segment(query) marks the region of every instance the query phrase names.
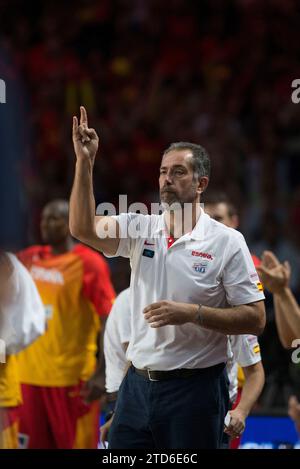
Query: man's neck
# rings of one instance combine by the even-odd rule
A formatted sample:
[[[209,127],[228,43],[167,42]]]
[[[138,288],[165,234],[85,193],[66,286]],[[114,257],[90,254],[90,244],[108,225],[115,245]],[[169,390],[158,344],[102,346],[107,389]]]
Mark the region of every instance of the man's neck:
[[[57,255],[63,254],[72,250],[74,245],[74,240],[73,242],[72,238],[68,237],[68,238],[60,243],[53,245],[51,245],[52,254]]]
[[[165,212],[165,220],[167,227],[169,235],[176,240],[188,233],[192,231],[197,223],[201,213],[200,203],[196,202],[189,207],[181,210]]]

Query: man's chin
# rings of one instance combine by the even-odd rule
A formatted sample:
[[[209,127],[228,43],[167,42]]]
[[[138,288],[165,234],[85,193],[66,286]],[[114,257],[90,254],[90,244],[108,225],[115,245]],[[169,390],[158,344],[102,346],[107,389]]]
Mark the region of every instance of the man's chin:
[[[181,210],[182,208],[182,204],[176,199],[173,198],[169,200],[161,199],[161,205],[164,211],[174,211]]]
[[[51,236],[42,236],[42,243],[45,245],[51,245],[55,244],[55,240],[56,241],[54,238],[53,240]]]

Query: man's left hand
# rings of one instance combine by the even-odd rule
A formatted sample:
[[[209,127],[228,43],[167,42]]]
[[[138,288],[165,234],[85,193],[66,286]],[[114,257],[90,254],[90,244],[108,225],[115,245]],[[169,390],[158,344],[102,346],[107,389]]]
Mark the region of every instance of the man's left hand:
[[[88,404],[96,400],[100,399],[101,405],[104,405],[105,401],[106,392],[105,387],[105,381],[104,377],[96,372],[89,380],[85,382],[80,392],[80,394],[86,404]]]
[[[143,312],[145,319],[149,324],[151,328],[156,328],[168,325],[181,325],[190,322],[194,322],[197,315],[199,309],[198,305],[163,300],[159,302],[153,303],[146,307]]]

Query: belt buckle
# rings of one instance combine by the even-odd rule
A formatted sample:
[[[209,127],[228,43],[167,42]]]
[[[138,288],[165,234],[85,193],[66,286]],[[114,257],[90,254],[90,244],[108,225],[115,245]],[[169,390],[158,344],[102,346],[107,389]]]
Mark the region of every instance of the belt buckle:
[[[153,382],[155,382],[160,381],[156,379],[152,379],[151,376],[151,370],[147,369],[148,377],[149,380]]]

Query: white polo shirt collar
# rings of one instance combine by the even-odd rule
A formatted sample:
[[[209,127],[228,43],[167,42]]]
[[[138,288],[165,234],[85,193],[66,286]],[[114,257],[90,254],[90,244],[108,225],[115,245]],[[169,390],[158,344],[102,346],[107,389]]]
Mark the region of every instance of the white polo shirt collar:
[[[203,240],[205,237],[205,227],[209,218],[209,215],[205,213],[203,209],[200,206],[200,214],[197,222],[192,232],[187,233],[180,238],[176,240],[173,245],[177,244],[181,241],[192,240]],[[157,227],[154,231],[154,237],[160,233],[164,232],[167,237],[168,235],[167,227],[165,220],[165,214],[163,213],[159,218],[157,225]]]

